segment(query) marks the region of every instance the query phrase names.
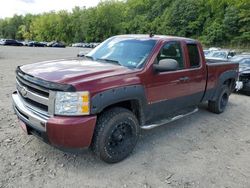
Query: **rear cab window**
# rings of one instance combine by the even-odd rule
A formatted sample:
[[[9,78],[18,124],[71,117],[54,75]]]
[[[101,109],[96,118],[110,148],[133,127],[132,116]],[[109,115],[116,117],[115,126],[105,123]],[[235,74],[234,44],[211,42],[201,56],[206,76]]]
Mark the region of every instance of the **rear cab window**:
[[[200,67],[200,61],[201,63],[199,50],[197,44],[193,43],[191,44],[187,44],[188,56],[189,60],[190,68],[196,68]]]

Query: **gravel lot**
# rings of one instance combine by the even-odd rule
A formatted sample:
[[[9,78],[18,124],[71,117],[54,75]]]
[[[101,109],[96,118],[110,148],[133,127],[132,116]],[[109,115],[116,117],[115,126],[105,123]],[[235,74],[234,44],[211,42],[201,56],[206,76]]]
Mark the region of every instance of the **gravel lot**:
[[[139,142],[133,154],[125,160],[117,164],[109,165],[102,162],[95,158],[91,152],[87,150],[79,154],[65,153],[46,144],[34,137],[25,135],[17,123],[17,119],[12,110],[11,103],[11,94],[15,89],[15,76],[14,72],[17,65],[26,64],[43,60],[74,57],[80,49],[76,48],[57,49],[52,48],[0,47],[0,84],[1,88],[0,95],[0,187],[68,187],[141,187],[145,188],[154,187],[180,187],[187,188],[192,187],[217,188],[221,187],[234,188],[250,188],[250,97],[237,94],[231,94],[229,105],[225,113],[218,115],[207,112],[207,104],[200,105],[200,110],[195,114],[164,126],[152,130],[142,132]]]

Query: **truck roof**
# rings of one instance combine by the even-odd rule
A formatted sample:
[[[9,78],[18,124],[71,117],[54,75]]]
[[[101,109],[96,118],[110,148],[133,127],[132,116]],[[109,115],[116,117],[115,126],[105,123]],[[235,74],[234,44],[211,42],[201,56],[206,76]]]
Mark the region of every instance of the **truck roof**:
[[[143,39],[148,39],[161,40],[172,39],[176,40],[189,42],[193,42],[197,43],[198,41],[193,39],[182,37],[171,36],[165,35],[156,35],[150,36],[150,34],[146,35],[147,34],[127,34],[125,35],[118,35],[114,37],[117,37],[126,38],[126,37],[130,38]]]

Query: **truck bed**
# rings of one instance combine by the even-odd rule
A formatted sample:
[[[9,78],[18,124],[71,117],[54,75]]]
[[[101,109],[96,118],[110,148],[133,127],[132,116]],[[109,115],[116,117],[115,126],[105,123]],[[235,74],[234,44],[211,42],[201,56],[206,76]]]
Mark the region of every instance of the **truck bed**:
[[[213,60],[211,64],[211,61],[206,62],[207,72],[207,80],[206,93],[204,99],[205,100],[209,100],[216,95],[217,88],[219,88],[222,83],[220,83],[220,81],[225,79],[222,77],[226,77],[233,74],[234,75],[238,74],[238,68],[239,64],[238,63],[234,63],[227,61],[223,61]],[[234,86],[233,85],[231,89],[233,89]]]

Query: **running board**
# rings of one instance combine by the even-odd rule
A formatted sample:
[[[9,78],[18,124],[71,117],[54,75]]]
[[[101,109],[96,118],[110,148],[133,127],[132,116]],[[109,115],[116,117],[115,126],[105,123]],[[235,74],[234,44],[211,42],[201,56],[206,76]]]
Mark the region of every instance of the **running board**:
[[[166,124],[177,120],[190,115],[198,111],[198,108],[193,109],[195,110],[189,112],[185,114],[179,115],[172,118],[162,120],[157,123],[149,125],[145,125],[140,128],[147,130],[152,129],[156,127],[161,126]]]

